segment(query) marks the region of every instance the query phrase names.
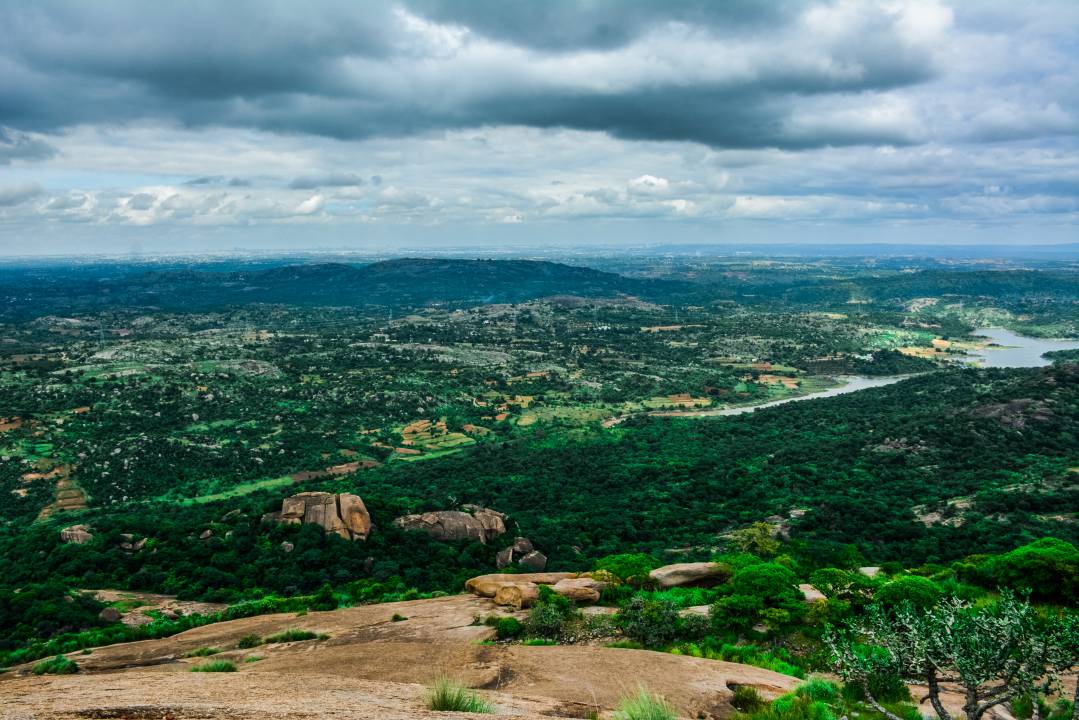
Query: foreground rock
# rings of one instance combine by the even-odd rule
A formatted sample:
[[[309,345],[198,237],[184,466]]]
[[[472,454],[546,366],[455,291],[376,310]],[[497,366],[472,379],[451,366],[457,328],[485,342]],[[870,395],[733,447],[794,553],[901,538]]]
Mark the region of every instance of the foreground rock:
[[[465,586],[468,591],[481,597],[493,598],[501,587],[512,585],[553,585],[562,580],[579,577],[577,573],[561,572],[552,572],[550,573],[493,574],[479,576],[469,579]]]
[[[464,505],[463,510],[437,511],[403,516],[394,520],[394,525],[403,529],[423,531],[433,538],[440,541],[475,540],[485,544],[490,540],[506,532],[505,515],[493,510],[473,505]]]
[[[263,521],[272,521],[287,524],[315,524],[320,526],[328,533],[332,533],[349,540],[366,540],[370,533],[372,525],[370,516],[360,496],[346,493],[336,494],[321,492],[305,492],[283,499],[281,511],[263,515]]]
[[[303,720],[445,720],[456,714],[427,711],[427,685],[448,672],[496,706],[495,714],[479,717],[537,720],[598,716],[610,719],[622,696],[641,685],[665,696],[681,718],[730,718],[732,687],[749,685],[769,699],[793,688],[800,680],[759,668],[674,654],[581,645],[542,647],[479,644],[494,636],[494,628],[471,623],[495,610],[489,600],[461,595],[442,598],[356,607],[296,617],[293,613],[258,616],[204,626],[167,638],[97,648],[89,655],[72,655],[81,669],[75,675],[36,677],[31,674],[32,663],[0,676],[0,717],[27,720],[72,720],[96,717],[133,718]],[[248,651],[236,647],[246,635],[263,637],[293,628],[329,635],[331,639],[267,645]],[[191,673],[190,668],[207,660],[183,656],[201,647],[220,648],[219,658],[236,663],[235,673]],[[262,660],[248,664],[244,658],[258,655]],[[408,620],[388,622],[395,613]]]
[[[683,587],[710,587],[721,584],[730,578],[731,572],[729,567],[720,563],[699,562],[701,563],[681,563],[664,566],[651,571],[649,576],[660,588]]]
[[[60,538],[63,543],[85,544],[91,542],[94,536],[89,531],[89,526],[80,524],[64,528],[60,532]]]

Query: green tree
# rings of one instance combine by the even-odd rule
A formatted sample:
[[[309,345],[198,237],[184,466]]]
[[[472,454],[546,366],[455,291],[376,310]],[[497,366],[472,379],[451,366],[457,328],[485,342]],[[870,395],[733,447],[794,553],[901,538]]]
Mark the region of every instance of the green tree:
[[[1075,663],[1079,626],[1071,619],[1052,618],[1043,620],[1029,603],[1006,591],[995,604],[977,609],[952,597],[925,611],[906,602],[893,612],[878,605],[869,607],[865,616],[845,633],[828,632],[824,639],[832,655],[836,670],[844,680],[859,687],[873,706],[890,720],[901,720],[876,700],[870,688],[898,681],[926,685],[928,699],[941,720],[953,720],[940,699],[940,683],[957,683],[966,695],[963,710],[966,720],[980,720],[989,709],[1023,696],[1035,696],[1055,683],[1061,673]]]

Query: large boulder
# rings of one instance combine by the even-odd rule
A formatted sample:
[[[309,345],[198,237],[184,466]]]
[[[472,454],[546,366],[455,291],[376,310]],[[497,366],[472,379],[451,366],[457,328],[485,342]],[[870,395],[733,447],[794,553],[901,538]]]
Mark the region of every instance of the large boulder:
[[[592,604],[599,600],[601,590],[607,587],[607,583],[584,576],[580,577],[565,578],[549,586],[552,591],[578,604]],[[498,588],[493,598],[494,604],[519,610],[531,607],[538,600],[540,583],[519,581],[515,583],[507,583]]]
[[[60,540],[66,543],[83,544],[91,542],[94,536],[89,531],[89,526],[80,524],[61,529],[60,534]]]
[[[493,600],[496,605],[510,607],[516,610],[521,610],[532,606],[538,598],[538,590],[539,586],[533,583],[521,583],[517,584],[509,584],[501,586],[495,594]]]
[[[812,585],[807,583],[803,583],[798,586],[803,595],[804,601],[807,603],[812,603],[820,601],[827,600],[827,597],[818,589]]]
[[[346,493],[336,494],[321,492],[305,492],[283,499],[281,512],[264,514],[263,520],[280,522],[287,524],[317,524],[327,532],[336,534],[343,538],[353,540],[366,540],[370,533],[372,525],[370,516],[360,496]]]
[[[682,587],[710,587],[723,583],[731,577],[730,567],[720,563],[698,562],[700,563],[679,563],[660,567],[653,570],[649,573],[650,578],[661,588]]]
[[[518,562],[521,567],[534,572],[541,572],[545,569],[547,561],[547,557],[538,551],[533,550],[521,558]]]
[[[469,579],[465,586],[468,591],[482,597],[493,598],[501,587],[509,585],[526,584],[530,583],[538,585],[553,585],[561,580],[578,577],[576,573],[562,572],[552,572],[548,573],[493,574],[479,576]]]
[[[394,525],[403,529],[423,531],[433,538],[440,541],[475,540],[485,544],[489,540],[505,533],[505,515],[496,511],[472,505],[465,505],[462,510],[437,511],[403,516],[394,520]]]

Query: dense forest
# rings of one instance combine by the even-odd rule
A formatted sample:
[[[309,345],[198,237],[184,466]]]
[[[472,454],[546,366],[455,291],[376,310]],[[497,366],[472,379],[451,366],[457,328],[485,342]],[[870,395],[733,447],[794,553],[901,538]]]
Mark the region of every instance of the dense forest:
[[[807,265],[762,271],[743,261],[706,267],[634,266],[628,276],[555,264],[396,261],[372,266],[232,267],[217,271],[222,295],[201,296],[204,308],[121,307],[141,292],[168,287],[181,295],[215,274],[182,268],[155,271],[68,269],[77,282],[53,305],[29,309],[40,290],[31,271],[6,271],[10,290],[0,365],[0,593],[12,609],[3,629],[7,650],[63,632],[96,628],[99,605],[78,590],[120,587],[230,604],[330,593],[365,602],[410,593],[459,592],[466,577],[493,570],[502,541],[441,541],[394,525],[400,515],[478,505],[507,514],[507,538],[528,537],[556,570],[590,570],[612,556],[639,554],[656,563],[724,557],[739,532],[764,522],[803,580],[818,570],[882,564],[934,573],[971,565],[1047,537],[1079,545],[1079,369],[1072,350],[1050,354],[1042,368],[977,368],[967,352],[992,350],[974,328],[993,322],[1027,335],[1076,334],[1075,279],[1069,272]],[[366,541],[348,541],[314,526],[262,522],[289,495],[310,489],[361,496],[375,524]],[[841,387],[847,374],[880,378],[889,384],[816,400],[811,394]],[[82,544],[61,541],[62,527],[89,527],[93,538]],[[360,307],[331,307],[337,287],[348,287]],[[725,415],[763,402],[801,400],[738,415]],[[297,287],[307,284],[309,302],[286,304]],[[990,589],[997,575],[974,578]]]

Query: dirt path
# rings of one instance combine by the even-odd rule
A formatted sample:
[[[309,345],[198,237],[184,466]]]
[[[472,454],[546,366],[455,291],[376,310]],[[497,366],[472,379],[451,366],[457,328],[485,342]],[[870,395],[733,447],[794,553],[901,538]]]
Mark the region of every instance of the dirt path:
[[[262,616],[198,628],[170,638],[99,648],[89,656],[70,655],[81,667],[78,676],[35,679],[24,666],[0,677],[1,718],[148,717],[194,718],[303,717],[361,718],[436,717],[423,710],[423,687],[441,675],[449,675],[482,692],[498,706],[500,714],[521,717],[587,717],[590,711],[614,709],[620,697],[642,685],[665,695],[684,717],[725,718],[733,713],[728,701],[736,684],[752,685],[771,698],[796,686],[795,678],[748,666],[648,651],[579,646],[528,647],[478,644],[492,635],[491,628],[472,624],[474,618],[497,611],[489,600],[463,596],[352,608],[332,612]],[[246,635],[264,636],[293,627],[329,635],[328,639],[266,645],[239,651],[236,643]],[[189,672],[191,666],[205,660],[182,656],[206,645],[225,651],[213,657],[237,662],[237,673],[207,674]],[[263,658],[255,663],[242,662],[251,655]],[[396,612],[408,620],[392,622]]]

